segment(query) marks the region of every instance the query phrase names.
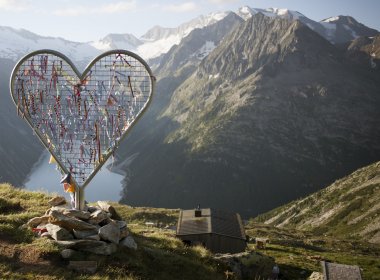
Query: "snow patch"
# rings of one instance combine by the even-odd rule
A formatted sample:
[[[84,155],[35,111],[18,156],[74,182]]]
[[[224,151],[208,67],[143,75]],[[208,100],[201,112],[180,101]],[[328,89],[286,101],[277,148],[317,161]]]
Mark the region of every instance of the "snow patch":
[[[76,62],[89,63],[91,59],[100,53],[100,51],[87,43],[81,43],[68,41],[61,38],[43,37],[25,30],[19,30],[11,28],[2,27],[0,30],[0,57],[16,60],[28,53],[43,48],[56,50],[63,53],[71,59]]]
[[[334,16],[336,17],[332,17],[322,20],[321,23],[323,22],[327,23],[334,22],[338,21],[340,18],[339,16]]]
[[[301,17],[305,17],[304,15],[296,11],[288,10],[289,9],[275,8],[262,9],[256,8],[251,9],[248,7],[243,7],[243,8],[239,10],[238,14],[243,18],[245,17],[248,18],[257,13],[261,13],[268,17],[272,18],[277,17],[284,18],[292,20],[297,20]],[[251,13],[249,17],[247,15],[247,13]]]
[[[136,51],[139,55],[145,59],[148,59],[160,56],[160,55],[169,51],[171,47],[172,47],[179,44],[183,37],[182,37],[178,34],[176,35],[172,35],[166,38],[151,42],[147,42],[137,47]]]
[[[111,48],[110,42],[105,42],[101,40],[93,42],[91,42],[90,45],[99,50],[103,51],[110,50]]]
[[[218,73],[214,75],[209,75],[209,80],[212,79],[217,79],[220,75],[220,73]]]

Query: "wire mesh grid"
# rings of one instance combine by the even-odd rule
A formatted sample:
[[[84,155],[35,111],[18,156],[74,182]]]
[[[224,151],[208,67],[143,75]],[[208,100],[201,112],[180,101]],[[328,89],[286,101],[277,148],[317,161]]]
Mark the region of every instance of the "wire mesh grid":
[[[136,58],[124,53],[112,53],[102,57],[91,64],[91,68],[80,78],[66,60],[59,56],[51,53],[41,53],[30,57],[24,60],[15,71],[12,94],[17,106],[19,114],[26,118],[58,160],[71,174],[79,186],[85,184],[88,179],[116,148],[119,142],[128,129],[147,105],[152,93],[151,76],[146,67]]]

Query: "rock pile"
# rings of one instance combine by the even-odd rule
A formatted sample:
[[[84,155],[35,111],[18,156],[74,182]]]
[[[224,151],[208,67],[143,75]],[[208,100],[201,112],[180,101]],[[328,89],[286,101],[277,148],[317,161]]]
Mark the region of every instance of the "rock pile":
[[[122,220],[113,207],[106,202],[102,201],[98,201],[98,205],[94,207],[88,206],[85,211],[66,208],[64,198],[54,198],[48,202],[52,207],[46,211],[44,216],[32,218],[26,225],[42,237],[53,239],[56,243],[66,249],[62,251],[62,257],[68,256],[76,250],[88,252],[103,255],[109,255],[115,252],[119,245],[137,250],[137,245],[129,232],[126,222]]]

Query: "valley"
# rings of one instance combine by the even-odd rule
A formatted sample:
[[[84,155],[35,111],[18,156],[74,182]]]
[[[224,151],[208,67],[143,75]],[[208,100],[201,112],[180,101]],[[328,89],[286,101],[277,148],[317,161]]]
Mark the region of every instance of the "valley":
[[[29,31],[0,27],[2,73],[0,87],[3,98],[1,120],[3,135],[0,144],[4,167],[0,173],[1,179],[21,187],[42,151],[42,146],[36,141],[25,142],[20,139],[32,137],[32,132],[18,117],[9,97],[7,76],[17,59],[27,52],[40,48],[53,48],[66,54],[82,69],[96,55],[111,48],[127,48],[143,56],[153,68],[157,81],[156,93],[150,108],[115,154],[117,172],[124,175],[121,202],[136,206],[179,208],[193,207],[198,204],[241,212],[244,217],[252,217],[319,190],[341,177],[355,170],[378,160],[380,151],[379,112],[378,31],[363,25],[350,16],[336,16],[317,22],[298,12],[285,9],[256,9],[245,6],[234,12],[219,12],[196,18],[175,28],[154,27],[138,38],[130,34],[111,34],[98,41],[84,43],[72,42],[59,38],[40,36]]]

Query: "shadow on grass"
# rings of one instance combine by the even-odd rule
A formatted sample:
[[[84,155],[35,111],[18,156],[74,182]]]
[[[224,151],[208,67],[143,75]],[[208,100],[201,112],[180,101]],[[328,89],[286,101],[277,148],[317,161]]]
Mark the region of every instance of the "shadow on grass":
[[[14,224],[10,224],[6,226],[0,226],[0,241],[11,244],[27,243],[31,243],[34,239],[34,235],[30,230],[26,229],[21,229],[19,228],[19,224],[13,225]]]
[[[16,251],[12,257],[0,255],[0,261],[2,264],[2,273],[7,273],[11,275],[9,279],[29,279],[22,276],[23,275],[30,275],[46,276],[47,278],[53,276],[61,277],[65,277],[65,279],[73,279],[69,277],[72,277],[76,275],[67,270],[65,264],[59,257],[57,254],[46,254],[42,257],[40,261],[36,262],[37,261],[21,260],[22,252]],[[5,268],[8,271],[4,271]]]
[[[113,265],[118,264],[119,269],[113,269],[118,273],[126,269],[130,272],[134,273],[143,279],[153,279],[157,280],[176,279],[190,279],[188,280],[199,279],[212,280],[225,279],[224,271],[228,270],[226,266],[216,261],[209,256],[203,256],[192,249],[176,243],[174,239],[165,244],[166,240],[156,237],[139,236],[134,236],[140,248],[136,251],[125,248],[120,248],[117,253],[113,254],[103,265],[107,267],[108,263]]]
[[[280,279],[284,280],[288,280],[301,279],[299,280],[307,279],[311,275],[313,271],[306,269],[302,269],[298,267],[286,264],[281,264],[280,266],[279,264],[280,270]]]

